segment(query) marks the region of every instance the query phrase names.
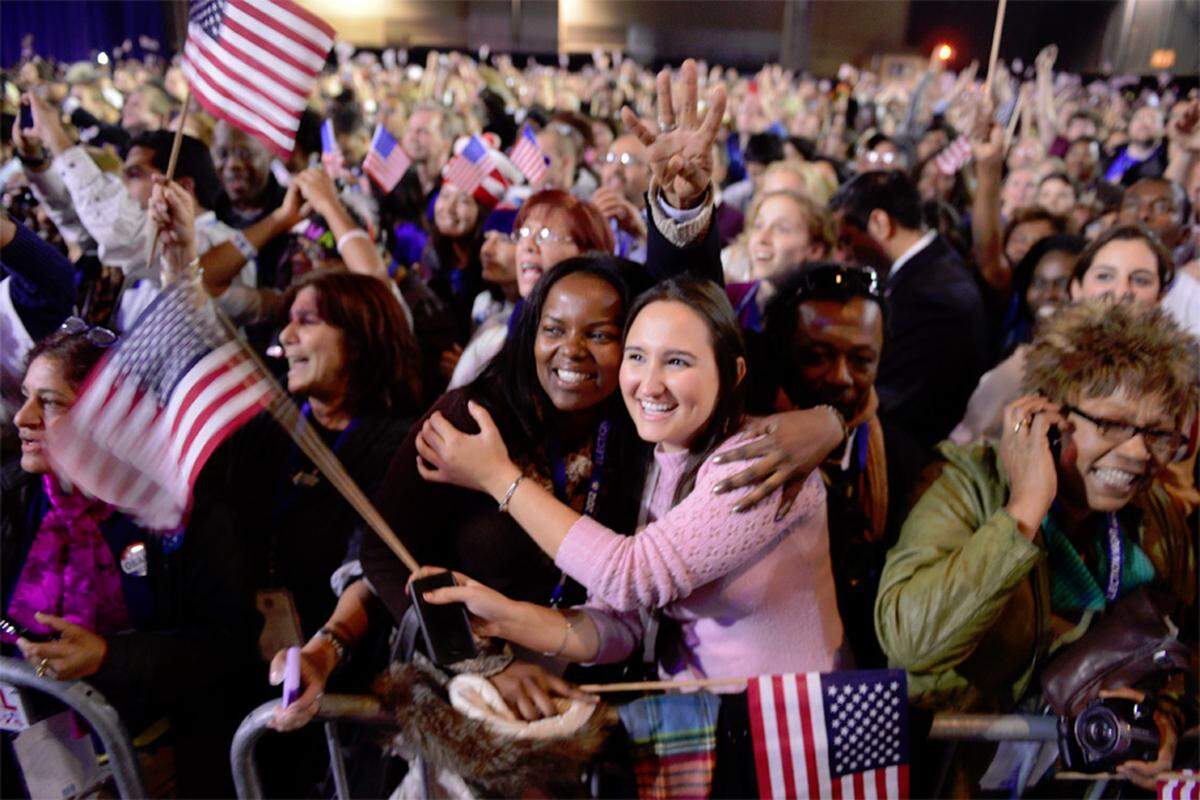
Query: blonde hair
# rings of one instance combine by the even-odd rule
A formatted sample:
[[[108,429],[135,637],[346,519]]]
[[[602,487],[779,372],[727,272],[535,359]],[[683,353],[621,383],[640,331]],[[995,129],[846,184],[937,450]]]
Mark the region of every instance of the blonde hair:
[[[1024,392],[1042,394],[1057,403],[1075,403],[1085,397],[1105,397],[1122,390],[1134,399],[1158,395],[1179,426],[1196,405],[1200,375],[1200,344],[1180,327],[1169,313],[1159,307],[1139,308],[1127,303],[1117,303],[1108,298],[1099,298],[1066,306],[1041,325],[1029,350],[1023,381]]]
[[[810,243],[825,245],[827,253],[832,251],[836,243],[836,233],[831,214],[824,206],[819,204],[808,195],[791,190],[778,190],[758,195],[752,203],[746,216],[744,234],[747,240],[762,206],[767,200],[777,197],[786,197],[800,206],[805,217]]]
[[[795,176],[800,179],[808,196],[821,206],[826,206],[836,191],[837,187],[836,181],[832,180],[830,175],[813,164],[792,159],[785,159],[770,164],[763,175],[763,182],[772,176],[787,173]]]

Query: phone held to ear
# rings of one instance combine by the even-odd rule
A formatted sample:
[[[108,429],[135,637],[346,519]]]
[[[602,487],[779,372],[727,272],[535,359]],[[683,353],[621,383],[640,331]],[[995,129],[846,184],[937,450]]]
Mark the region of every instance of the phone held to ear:
[[[1050,449],[1056,463],[1059,459],[1061,454],[1061,433],[1057,425],[1051,425],[1048,430],[1047,436]]]
[[[476,657],[478,653],[468,620],[465,606],[461,603],[438,605],[428,603],[424,598],[424,594],[432,590],[456,585],[453,574],[447,571],[415,580],[410,584],[409,589],[426,644],[427,653],[436,664],[445,665]]]

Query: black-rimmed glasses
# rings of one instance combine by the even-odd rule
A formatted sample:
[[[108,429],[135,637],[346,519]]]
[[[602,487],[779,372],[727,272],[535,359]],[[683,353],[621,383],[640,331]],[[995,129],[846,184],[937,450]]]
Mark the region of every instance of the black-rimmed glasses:
[[[115,332],[107,328],[99,326],[92,326],[80,317],[73,316],[66,319],[59,328],[60,332],[72,335],[84,335],[90,343],[98,347],[106,348],[116,343],[118,336]]]
[[[1184,435],[1176,431],[1156,429],[1116,420],[1091,415],[1074,406],[1064,404],[1063,409],[1064,413],[1073,413],[1083,418],[1093,425],[1100,437],[1112,445],[1118,446],[1138,435],[1142,436],[1148,450],[1161,462],[1170,462],[1176,460],[1187,440]]]

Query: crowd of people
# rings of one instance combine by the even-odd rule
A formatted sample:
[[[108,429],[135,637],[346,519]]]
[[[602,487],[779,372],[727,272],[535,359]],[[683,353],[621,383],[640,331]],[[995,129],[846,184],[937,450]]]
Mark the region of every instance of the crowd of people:
[[[487,655],[468,668],[488,677],[518,721],[550,717],[585,684],[638,676],[684,681],[892,666],[906,670],[912,707],[932,711],[1045,711],[1043,673],[1119,608],[1154,589],[1192,656],[1189,670],[1147,669],[1099,687],[1153,705],[1158,757],[1121,762],[1115,771],[1142,790],[1197,755],[1184,733],[1197,722],[1197,459],[1200,337],[1200,102],[1184,80],[1088,79],[1058,70],[1051,46],[1031,66],[949,72],[936,56],[917,74],[896,78],[846,66],[828,81],[769,65],[753,75],[691,61],[658,72],[602,52],[581,69],[432,52],[422,67],[396,51],[340,53],[318,81],[289,159],[192,103],[179,64],[156,58],[64,66],[31,56],[5,73],[0,234],[0,422],[4,429],[1,615],[21,632],[3,645],[51,680],[86,679],[115,705],[148,764],[169,760],[170,794],[230,797],[229,742],[242,717],[279,693],[289,647],[300,646],[300,696],[277,710],[258,754],[269,795],[312,796],[328,778],[327,748],[314,718],[325,692],[364,694],[388,664],[424,650],[407,568],[268,413],[240,428],[203,466],[187,518],[176,531],[148,531],[133,513],[75,491],[46,456],[47,431],[72,408],[93,368],[172,281],[197,281],[280,378],[313,427],[427,574],[451,570],[457,580],[422,597],[428,604],[463,603]],[[923,743],[913,761],[914,795],[975,794],[990,754]],[[388,795],[405,769],[370,734],[345,737],[356,797]],[[412,164],[388,193],[362,171],[376,125],[392,133]],[[473,135],[503,178],[465,188],[446,166]],[[528,125],[545,160],[531,184],[507,155]],[[5,797],[20,794],[19,770],[4,769]],[[165,179],[179,125],[183,128],[172,180]],[[730,796],[755,796],[754,785],[730,786]]]

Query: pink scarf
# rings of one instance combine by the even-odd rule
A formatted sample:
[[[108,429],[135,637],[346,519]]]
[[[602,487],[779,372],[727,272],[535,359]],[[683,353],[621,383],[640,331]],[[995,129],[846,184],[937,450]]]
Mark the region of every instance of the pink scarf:
[[[100,531],[99,524],[115,512],[108,504],[79,494],[65,492],[52,474],[43,475],[43,487],[51,505],[34,538],[7,610],[8,618],[34,632],[53,635],[54,630],[36,621],[35,611],[58,616],[98,634],[111,633],[129,628],[129,619],[117,567],[111,551]]]

